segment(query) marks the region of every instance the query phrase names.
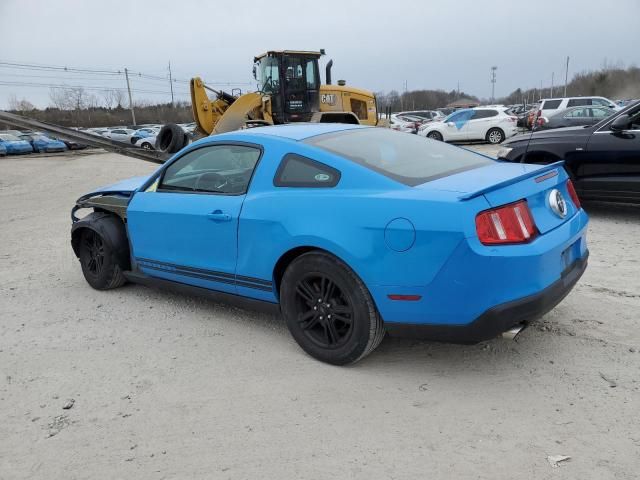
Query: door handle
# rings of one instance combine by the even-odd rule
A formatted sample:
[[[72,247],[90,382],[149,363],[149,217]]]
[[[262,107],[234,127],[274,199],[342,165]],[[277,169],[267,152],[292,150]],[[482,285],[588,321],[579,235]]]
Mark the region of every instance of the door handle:
[[[226,222],[231,221],[232,217],[230,214],[223,213],[222,210],[216,210],[206,216],[208,217],[208,218],[216,222]]]

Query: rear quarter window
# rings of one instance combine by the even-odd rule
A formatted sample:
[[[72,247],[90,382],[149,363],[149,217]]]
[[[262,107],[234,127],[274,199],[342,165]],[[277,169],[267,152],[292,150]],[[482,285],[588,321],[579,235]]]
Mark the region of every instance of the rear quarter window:
[[[357,129],[320,135],[306,139],[305,142],[348,159],[362,166],[408,186],[416,186],[443,177],[467,170],[493,164],[492,160],[472,152],[434,140],[430,140],[420,136],[397,132],[389,129],[372,127]]]
[[[576,99],[571,99],[569,100],[567,106],[569,106],[567,107],[592,105],[592,99],[588,98],[574,98]]]
[[[544,110],[557,109],[560,105],[562,101],[563,100],[549,100],[545,101],[541,109]]]
[[[284,157],[276,173],[274,181],[274,185],[278,187],[297,187],[320,188],[327,188],[336,186],[341,176],[339,171],[322,163],[296,154],[287,154]]]

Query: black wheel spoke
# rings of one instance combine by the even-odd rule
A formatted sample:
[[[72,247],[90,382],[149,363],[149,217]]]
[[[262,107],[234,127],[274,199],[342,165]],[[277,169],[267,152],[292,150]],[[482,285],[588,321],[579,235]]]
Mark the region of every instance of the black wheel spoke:
[[[352,310],[350,306],[342,305],[334,305],[332,309],[333,313],[337,314],[338,315],[350,315],[352,314]]]
[[[314,292],[312,288],[308,283],[303,281],[298,284],[296,288],[296,292],[301,296],[308,305],[311,305],[315,303],[316,294]]]
[[[333,318],[334,316],[334,319],[344,323],[346,324],[350,324],[352,323],[352,319],[339,314],[334,313]]]
[[[337,331],[336,331],[334,322],[330,319],[328,319],[326,323],[326,327],[330,340],[331,343],[337,343],[339,339],[339,336]]]
[[[328,302],[333,296],[335,289],[335,283],[329,279],[327,277],[323,283],[324,288],[322,297],[324,302]]]
[[[318,316],[316,311],[310,310],[305,313],[299,316],[299,322],[304,330],[312,328],[317,324],[318,320]]]

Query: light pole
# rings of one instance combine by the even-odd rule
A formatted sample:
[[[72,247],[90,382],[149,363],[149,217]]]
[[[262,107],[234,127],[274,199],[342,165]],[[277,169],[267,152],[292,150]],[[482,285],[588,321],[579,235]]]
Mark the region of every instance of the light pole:
[[[566,63],[565,77],[564,96],[565,98],[567,95],[567,90],[568,76],[569,60],[569,56],[567,56]]]
[[[492,90],[491,103],[494,103],[495,99],[495,90],[496,76],[497,66],[493,66],[492,65],[491,70],[490,80],[492,84]]]

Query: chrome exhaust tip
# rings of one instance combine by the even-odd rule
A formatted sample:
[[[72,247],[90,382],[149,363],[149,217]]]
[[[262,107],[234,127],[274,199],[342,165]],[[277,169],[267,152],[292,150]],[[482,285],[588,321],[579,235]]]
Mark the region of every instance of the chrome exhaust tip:
[[[524,324],[519,324],[514,326],[508,330],[502,333],[502,338],[510,340],[515,340],[516,337],[525,329],[526,325]]]

